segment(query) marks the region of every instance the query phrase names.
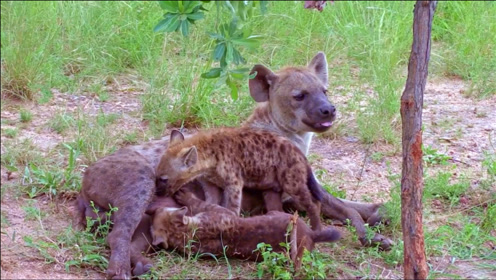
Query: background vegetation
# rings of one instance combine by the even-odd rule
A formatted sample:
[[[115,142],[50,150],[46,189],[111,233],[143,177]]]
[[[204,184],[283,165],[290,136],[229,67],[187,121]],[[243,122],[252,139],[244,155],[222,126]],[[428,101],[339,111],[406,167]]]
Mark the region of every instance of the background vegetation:
[[[124,145],[138,143],[162,136],[167,127],[209,127],[240,124],[249,115],[255,104],[248,93],[247,82],[235,81],[240,90],[238,100],[231,99],[230,86],[213,79],[202,79],[200,75],[219,65],[213,58],[214,43],[207,32],[214,32],[217,21],[214,3],[205,4],[205,17],[191,26],[187,38],[178,32],[164,34],[152,31],[165,13],[156,2],[31,2],[1,1],[1,77],[2,111],[14,108],[15,118],[2,118],[2,169],[20,177],[12,184],[2,184],[2,201],[8,192],[21,199],[26,219],[42,223],[51,217],[36,204],[40,197],[47,197],[57,205],[61,198],[80,189],[81,169]],[[405,82],[412,35],[413,2],[363,1],[329,3],[322,13],[303,9],[303,1],[269,2],[264,16],[257,9],[249,21],[238,23],[245,34],[262,35],[259,46],[241,49],[249,67],[258,62],[277,70],[284,66],[305,64],[319,51],[325,51],[329,65],[330,100],[348,100],[338,105],[339,117],[332,131],[323,137],[353,137],[364,143],[387,144],[393,152],[386,154],[378,152],[371,155],[372,160],[380,161],[398,151],[400,135],[399,99]],[[424,147],[426,202],[438,205],[437,210],[427,207],[426,214],[444,214],[427,221],[431,226],[425,235],[429,258],[450,256],[458,259],[496,260],[494,228],[496,212],[494,192],[496,159],[494,150],[485,151],[481,164],[484,176],[478,179],[478,202],[466,210],[460,210],[474,180],[462,174],[453,177],[451,157],[430,147]],[[454,2],[439,2],[433,24],[430,79],[461,79],[471,86],[464,94],[470,99],[491,99],[496,93],[496,2]],[[331,245],[328,251],[305,255],[304,274],[309,277],[321,278],[325,275],[356,276],[357,271],[344,265],[351,263],[369,276],[385,277],[373,264],[398,271],[402,261],[402,245],[400,241],[390,252],[381,252],[374,248],[365,249],[349,248],[358,242],[350,237],[346,246]],[[89,232],[74,231],[69,225],[63,233],[44,232],[45,237],[24,237],[25,244],[35,249],[45,262],[63,264],[69,269],[76,267],[103,270],[108,253],[103,239]],[[124,94],[138,93],[139,97],[138,109],[131,121],[121,114],[98,112],[90,113],[83,108],[73,111],[61,108],[41,116],[31,108],[54,102],[54,92],[73,99],[93,98],[104,104],[112,104],[115,93],[109,89],[113,84],[125,89]],[[217,260],[228,269],[228,274],[217,274],[204,266],[215,266],[214,262],[196,263],[196,256],[183,256],[161,252],[157,260],[157,275],[168,271],[179,278],[200,276],[193,272],[202,271],[204,277],[246,275],[227,260]],[[399,173],[390,172],[391,200],[385,206],[392,220],[389,226],[377,229],[399,241]],[[58,143],[42,151],[35,143],[36,139],[19,135],[32,127],[55,134]],[[284,260],[278,263],[265,263],[252,269],[250,273],[280,278],[290,277]],[[333,182],[325,170],[317,170],[326,188],[333,192]],[[456,277],[433,269],[432,276]],[[2,229],[10,223],[2,210]],[[270,249],[262,248],[269,257]],[[337,195],[346,196],[342,189]],[[222,19],[229,19],[227,12]]]

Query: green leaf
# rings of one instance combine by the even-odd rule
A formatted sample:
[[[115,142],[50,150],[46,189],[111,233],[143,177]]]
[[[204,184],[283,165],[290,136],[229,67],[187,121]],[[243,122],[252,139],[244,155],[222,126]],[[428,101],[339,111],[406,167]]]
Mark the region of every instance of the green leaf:
[[[170,23],[172,16],[171,14],[164,15],[165,18],[158,23],[154,28],[153,31],[156,32],[161,32],[165,30]]]
[[[163,10],[174,13],[178,13],[179,11],[178,1],[158,1],[160,6]]]
[[[260,3],[260,10],[262,15],[264,15],[267,11],[267,9],[268,1],[265,1],[261,0]]]
[[[188,19],[197,20],[199,20],[204,18],[204,14],[201,12],[197,12],[195,13],[187,14]]]
[[[219,61],[224,55],[225,51],[225,43],[219,43],[214,50],[213,57],[215,61]]]
[[[189,35],[189,22],[187,20],[183,20],[181,23],[181,28],[182,34],[185,38],[186,37]]]
[[[234,18],[229,25],[229,27],[228,34],[232,37],[236,33],[238,25],[237,27],[237,20],[238,19]]]
[[[229,2],[231,1],[225,1],[221,2],[225,5],[222,5],[229,10],[231,10],[229,11],[233,14],[235,14],[235,10],[231,3]]]
[[[178,28],[180,23],[178,14],[167,14],[165,19],[160,22],[159,22],[156,27],[155,25],[154,32],[169,32],[176,31]]]
[[[229,42],[227,42],[226,47],[227,51],[226,52],[226,63],[229,63],[233,61],[233,47],[231,43]]]
[[[250,69],[248,68],[240,68],[236,69],[230,70],[231,73],[235,73],[244,74],[250,71]]]
[[[221,35],[216,33],[210,32],[206,33],[212,38],[215,39],[220,40],[222,41],[226,39]]]
[[[208,72],[201,74],[201,77],[204,78],[208,79],[215,78],[219,77],[221,73],[222,68],[213,68],[208,71]]]
[[[234,60],[236,65],[239,65],[240,63],[245,65],[246,61],[241,55],[238,51],[237,49],[233,49],[233,54]]]
[[[260,45],[260,41],[256,39],[248,38],[244,39],[240,38],[242,39],[231,39],[232,42],[239,45],[249,48],[255,48],[259,46]]]
[[[183,1],[184,5],[184,10],[183,8],[184,13],[191,13],[197,6],[201,5],[201,1]]]
[[[230,80],[231,79],[226,79],[226,84],[230,87],[231,91],[231,97],[233,100],[237,100],[238,98],[238,89],[235,83]]]

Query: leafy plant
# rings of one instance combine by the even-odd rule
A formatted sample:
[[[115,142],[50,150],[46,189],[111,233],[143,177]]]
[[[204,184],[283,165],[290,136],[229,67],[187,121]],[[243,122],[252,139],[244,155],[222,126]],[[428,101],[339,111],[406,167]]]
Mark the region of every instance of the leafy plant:
[[[452,174],[448,172],[440,172],[435,176],[429,177],[425,179],[425,184],[424,195],[428,197],[434,197],[447,200],[452,204],[458,203],[460,197],[470,186],[470,182],[462,177],[459,182],[455,183],[450,183],[452,176]]]
[[[99,210],[94,205],[93,201],[90,201],[93,210],[97,215],[97,219],[92,219],[87,217],[85,230],[81,231],[76,231],[69,227],[64,234],[61,234],[58,238],[59,245],[65,247],[70,246],[73,255],[72,259],[65,262],[65,268],[68,272],[72,266],[81,267],[88,267],[86,266],[97,267],[102,271],[107,267],[108,261],[103,250],[108,247],[107,245],[106,238],[111,228],[112,224],[110,217],[114,213],[119,210],[117,207],[113,207],[109,204],[110,210],[104,214],[106,217],[104,222],[98,214]]]
[[[30,111],[23,109],[20,112],[20,120],[21,122],[26,123],[32,120],[33,115],[32,114]]]
[[[164,16],[163,14],[164,19],[159,22],[154,28],[153,32],[173,32],[181,30],[183,36],[188,36],[189,34],[190,25],[195,23],[195,21],[205,18],[202,10],[205,10],[202,5],[202,1],[158,1],[160,6],[165,12]]]
[[[64,190],[70,190],[77,191],[80,187],[80,174],[76,170],[76,160],[79,155],[79,151],[66,144],[63,145],[69,150],[68,166],[62,172],[59,169],[53,170],[42,168],[32,163],[30,163],[25,167],[23,177],[23,182],[27,184],[26,192],[31,199],[44,193],[51,198]]]
[[[292,279],[293,277],[294,268],[293,264],[287,254],[283,253],[274,252],[272,246],[269,244],[263,243],[259,243],[256,250],[260,252],[263,258],[263,261],[257,264],[257,276],[260,280],[266,273],[270,274],[272,279]],[[279,244],[289,252],[290,246],[287,242]]]
[[[426,164],[429,165],[439,165],[437,164],[443,165],[447,165],[449,159],[450,161],[451,157],[444,154],[438,152],[438,150],[433,148],[430,146],[422,146],[423,155],[423,159]]]
[[[209,32],[210,39],[214,40],[213,60],[220,62],[220,67],[215,67],[202,74],[201,77],[208,79],[219,78],[217,85],[225,84],[231,89],[231,98],[235,101],[238,97],[238,84],[233,80],[245,80],[254,76],[249,76],[249,68],[242,68],[230,69],[230,65],[235,65],[246,64],[246,60],[239,51],[239,47],[243,47],[251,49],[257,48],[260,44],[260,36],[256,35],[250,35],[248,31],[241,28],[238,23],[238,19],[245,21],[249,19],[252,15],[256,2],[260,2],[261,11],[264,13],[266,9],[266,1],[217,1],[217,19],[220,19],[221,7],[225,8],[231,12],[231,18],[230,23],[216,24],[216,32]],[[155,32],[173,32],[181,29],[182,35],[187,37],[189,33],[190,25],[195,23],[196,21],[204,18],[204,11],[208,11],[202,6],[211,1],[159,1],[160,7],[165,10],[164,19],[157,24],[154,29]]]

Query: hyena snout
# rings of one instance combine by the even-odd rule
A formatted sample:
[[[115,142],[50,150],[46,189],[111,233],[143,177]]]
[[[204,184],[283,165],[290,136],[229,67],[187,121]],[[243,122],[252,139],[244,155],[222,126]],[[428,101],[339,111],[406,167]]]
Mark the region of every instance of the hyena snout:
[[[331,120],[334,120],[336,113],[336,109],[334,105],[330,104],[325,104],[321,106],[318,109],[318,113],[319,113],[321,118],[331,118]]]

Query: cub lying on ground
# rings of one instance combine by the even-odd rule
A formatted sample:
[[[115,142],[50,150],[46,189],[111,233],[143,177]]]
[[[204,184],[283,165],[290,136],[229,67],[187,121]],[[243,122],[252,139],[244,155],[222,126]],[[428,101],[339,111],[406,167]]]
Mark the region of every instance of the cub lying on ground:
[[[156,175],[163,182],[167,182],[169,196],[173,194],[187,183],[195,179],[199,179],[203,182],[202,186],[207,187],[221,186],[224,190],[226,208],[232,210],[236,215],[240,214],[243,187],[254,189],[272,191],[267,193],[281,197],[283,191],[288,194],[296,201],[301,204],[308,213],[313,230],[321,230],[320,211],[320,201],[323,194],[312,172],[309,164],[304,154],[286,138],[264,130],[241,128],[223,128],[198,133],[187,139],[177,130],[172,131],[170,143],[157,168]],[[281,198],[270,201],[280,201],[277,205],[266,203],[268,211],[272,210],[283,211]],[[213,194],[210,190],[204,194]],[[214,201],[215,205],[220,202]]]
[[[217,256],[224,256],[242,259],[261,261],[260,252],[256,250],[259,243],[263,242],[271,245],[275,252],[280,252],[284,250],[279,244],[283,242],[291,243],[291,257],[298,264],[305,249],[312,251],[316,242],[330,242],[337,241],[340,237],[339,232],[332,228],[327,228],[321,231],[312,231],[301,218],[294,219],[293,215],[277,211],[270,211],[266,215],[243,218],[237,216],[231,211],[223,207],[214,204],[210,204],[197,198],[190,192],[182,190],[176,194],[175,198],[179,203],[188,206],[180,208],[161,207],[160,196],[156,202],[151,204],[148,213],[154,213],[151,231],[154,245],[162,244],[164,248],[173,249],[185,252],[189,240],[194,240],[191,249],[191,253],[210,253]],[[293,230],[290,229],[288,234],[288,226],[293,218],[295,226]],[[186,216],[187,213],[194,216]]]

